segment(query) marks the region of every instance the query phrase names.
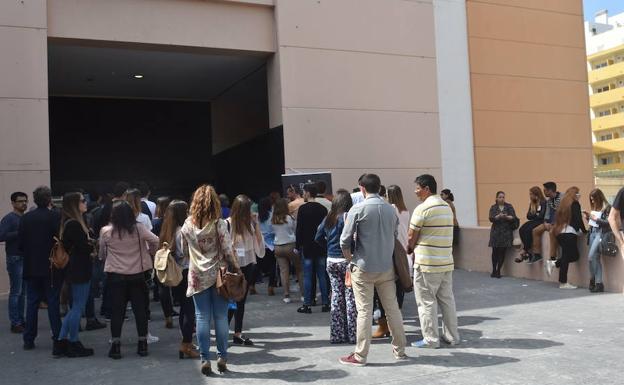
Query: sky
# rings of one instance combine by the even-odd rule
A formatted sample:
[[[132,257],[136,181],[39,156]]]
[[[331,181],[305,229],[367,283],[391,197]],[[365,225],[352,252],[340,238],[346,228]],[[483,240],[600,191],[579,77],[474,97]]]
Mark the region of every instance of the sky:
[[[624,12],[624,0],[583,0],[584,10],[584,16],[585,20],[593,20],[594,14],[598,11],[603,9],[607,9],[610,15],[613,15]]]

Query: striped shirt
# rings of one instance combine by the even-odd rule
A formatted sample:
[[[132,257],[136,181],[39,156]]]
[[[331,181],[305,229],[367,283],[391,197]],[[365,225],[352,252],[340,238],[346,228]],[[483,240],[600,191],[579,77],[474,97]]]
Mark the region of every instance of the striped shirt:
[[[410,223],[410,228],[419,231],[419,235],[414,252],[415,258],[414,268],[420,267],[422,272],[437,273],[452,271],[454,267],[452,252],[453,232],[453,214],[451,209],[447,203],[438,195],[430,196],[414,210]]]

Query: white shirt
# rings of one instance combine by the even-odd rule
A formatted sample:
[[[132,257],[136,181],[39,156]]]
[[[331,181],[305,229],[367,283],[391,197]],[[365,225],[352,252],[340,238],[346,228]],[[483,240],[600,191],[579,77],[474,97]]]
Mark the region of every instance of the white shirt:
[[[147,200],[147,198],[141,198],[141,201],[146,202],[147,205],[150,211],[152,218],[156,217],[155,216],[156,207],[156,203],[155,203],[151,201]]]
[[[364,201],[366,199],[361,191],[357,191],[359,192],[352,193],[351,196],[353,204],[354,205],[355,205]]]
[[[149,216],[143,213],[139,213],[139,214],[136,218],[137,222],[143,224],[147,229],[151,231],[153,228],[151,221],[149,218]]]
[[[332,202],[330,201],[324,197],[318,197],[314,200],[324,206],[327,210],[328,212],[331,210]]]
[[[296,242],[296,237],[295,233],[296,225],[296,221],[290,216],[286,216],[286,224],[273,224],[273,229],[275,236],[274,245],[279,246],[294,243]]]

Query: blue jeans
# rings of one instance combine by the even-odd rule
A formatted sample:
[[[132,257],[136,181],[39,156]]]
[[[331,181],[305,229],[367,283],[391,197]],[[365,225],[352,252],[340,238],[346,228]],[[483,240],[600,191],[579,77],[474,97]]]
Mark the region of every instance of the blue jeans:
[[[60,332],[58,338],[60,340],[67,339],[71,342],[76,342],[79,340],[78,336],[82,314],[85,308],[87,300],[88,299],[91,286],[90,281],[85,283],[77,284],[71,284],[72,302],[71,308],[63,320]]]
[[[305,255],[303,259],[304,281],[304,305],[312,306],[313,299],[316,295],[316,293],[312,293],[313,289],[314,271],[316,268],[316,275],[318,279],[321,293],[322,305],[329,305],[328,288],[326,278],[326,258],[322,257],[314,258],[305,258]]]
[[[202,361],[209,361],[210,339],[210,327],[211,319],[214,319],[217,350],[217,355],[227,360],[227,353],[229,329],[228,322],[228,304],[227,300],[218,294],[215,285],[201,292],[193,295],[193,300],[195,305],[196,331],[200,354]]]
[[[48,306],[48,316],[52,333],[53,339],[57,340],[61,326],[61,320],[59,307],[60,291],[60,285],[52,285],[50,277],[33,277],[26,280],[27,301],[26,310],[26,325],[23,337],[24,343],[33,343],[37,335],[39,306],[40,302],[46,299]]]
[[[24,325],[25,296],[26,294],[25,283],[22,276],[23,272],[23,257],[19,256],[7,256],[6,259],[7,271],[9,276],[10,288],[8,306],[8,310],[11,326]]]
[[[595,279],[595,283],[603,283],[602,268],[600,250],[600,244],[602,239],[600,230],[591,229],[593,230],[589,235],[589,251],[588,255],[590,271],[590,277]]]

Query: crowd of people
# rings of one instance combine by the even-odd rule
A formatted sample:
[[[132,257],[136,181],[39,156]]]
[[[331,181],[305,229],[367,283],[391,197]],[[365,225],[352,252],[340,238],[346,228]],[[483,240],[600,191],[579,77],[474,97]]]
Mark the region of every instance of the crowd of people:
[[[148,356],[148,344],[159,340],[149,332],[150,295],[161,304],[166,328],[174,328],[173,319],[177,317],[180,336],[179,358],[200,358],[202,374],[212,374],[210,359],[211,323],[214,327],[218,372],[226,371],[231,324],[233,319],[232,345],[252,346],[254,342],[243,333],[247,296],[257,294],[256,283],[268,278],[267,295],[274,296],[281,290],[283,304],[301,301],[295,311],[309,315],[318,304],[321,312],[329,312],[329,343],[355,345],[351,353],[339,359],[342,364],[359,366],[366,365],[371,339],[390,336],[395,359],[405,359],[406,340],[401,309],[406,287],[399,281],[395,258],[407,258],[423,337],[411,345],[420,348],[438,348],[442,342],[451,345],[460,343],[453,291],[453,246],[461,236],[450,189],[439,191],[434,177],[424,174],[415,179],[415,194],[421,202],[411,214],[398,185],[383,186],[377,174],[363,174],[354,193],[340,188],[330,196],[323,181],[287,186],[285,199],[277,192],[255,202],[244,194],[231,200],[208,185],[201,185],[188,202],[163,196],[152,202],[148,185],[119,182],[110,195],[102,194],[93,202],[83,190],[64,194],[61,207],[54,207],[51,190],[43,185],[32,192],[36,207],[28,211],[28,195],[19,191],[11,195],[13,210],[0,222],[0,241],[5,241],[10,282],[9,315],[12,332],[22,334],[24,350],[34,350],[39,307],[46,306],[53,338],[53,357],[84,357],[95,353],[80,342],[81,318],[87,318],[85,331],[107,327],[95,317],[94,298],[101,298],[100,316],[110,323],[110,358],[122,359],[121,333],[129,309],[133,312],[138,338],[136,351],[139,356]],[[600,256],[606,233],[620,226],[624,192],[620,192],[612,207],[598,188],[590,193],[591,212],[581,212],[579,190],[575,186],[560,194],[552,181],[542,188],[531,187],[527,221],[521,226],[512,204],[506,203],[504,192],[497,192],[495,204],[490,208],[492,260],[492,277],[500,278],[506,252],[514,243],[514,230],[518,229],[523,249],[516,262],[537,263],[541,258],[541,235],[548,231],[552,241],[545,269],[550,273],[558,267],[561,288],[574,288],[567,281],[568,265],[578,259],[577,236],[586,231],[583,215],[588,222],[591,277],[590,291],[604,291]],[[220,268],[226,266],[243,273],[247,285],[243,297],[234,302],[220,295],[216,287]],[[182,272],[181,282],[172,287],[154,278],[154,255],[166,249]],[[50,263],[50,254],[61,243],[69,258],[65,267]],[[624,240],[619,230],[612,233],[621,245]],[[438,310],[442,315],[442,334],[438,328]],[[374,332],[371,327],[375,318],[379,327]],[[557,245],[562,251],[557,259]]]
[[[598,187],[590,191],[588,200],[590,211],[583,211],[580,204],[581,194],[578,187],[572,186],[563,193],[557,191],[557,185],[553,182],[545,182],[542,188],[536,186],[529,188],[529,206],[526,216],[526,221],[520,227],[520,221],[512,205],[505,200],[505,194],[502,190],[496,193],[496,202],[489,209],[489,219],[492,224],[489,245],[492,249],[492,278],[501,278],[501,269],[507,252],[514,244],[514,230],[518,230],[520,253],[515,262],[533,264],[543,260],[546,273],[551,276],[555,268],[559,269],[559,281],[561,290],[578,288],[568,282],[568,270],[570,264],[580,260],[579,239],[580,234],[587,234],[588,256],[590,276],[589,289],[592,293],[604,292],[604,288],[601,256],[608,253],[615,254],[618,243],[622,247],[621,222],[621,210],[624,205],[624,189],[620,190],[611,206],[603,193]],[[548,231],[549,246],[546,260],[542,255],[542,236]]]

